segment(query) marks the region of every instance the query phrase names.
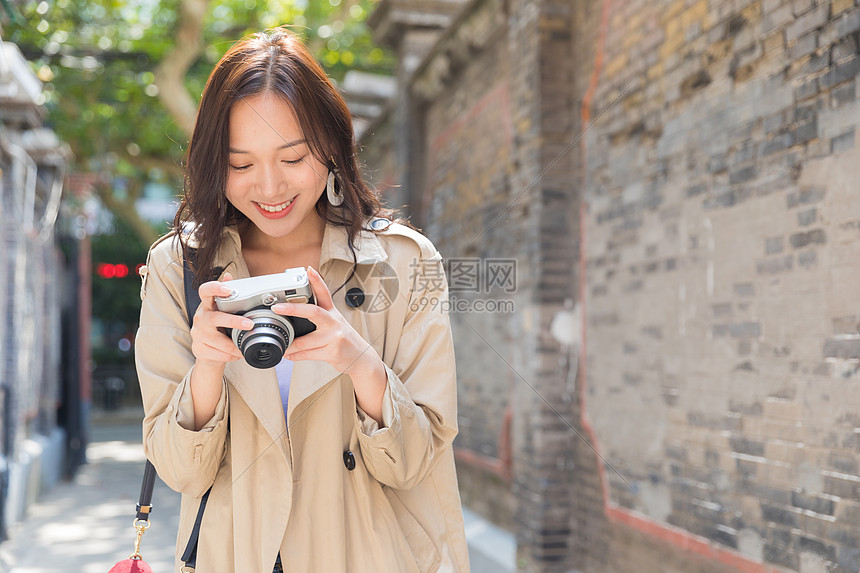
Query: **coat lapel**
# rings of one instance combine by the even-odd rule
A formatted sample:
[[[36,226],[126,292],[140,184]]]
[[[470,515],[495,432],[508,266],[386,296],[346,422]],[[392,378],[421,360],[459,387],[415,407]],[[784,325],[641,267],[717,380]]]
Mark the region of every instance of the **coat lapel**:
[[[277,381],[274,369],[263,370],[255,369],[243,361],[230,362],[225,372],[232,385],[256,415],[273,439],[283,444],[282,437],[287,426],[295,422],[312,403],[306,401],[342,374],[327,362],[305,360],[296,362],[293,367],[287,417],[289,423],[285,425]],[[330,291],[338,288],[347,277],[352,267],[353,257],[347,242],[348,234],[344,227],[327,224],[323,236],[319,270]],[[249,272],[241,252],[241,239],[235,227],[228,227],[225,231],[217,264],[232,274],[234,278],[248,278]],[[370,231],[361,230],[354,242],[355,260],[358,264],[372,264],[386,260],[388,256],[376,234]],[[349,262],[349,266],[334,264],[336,260]]]
[[[239,360],[228,363],[225,369],[225,375],[234,389],[242,398],[254,413],[273,440],[280,442],[285,432],[286,426],[276,376],[274,369],[261,370],[252,367],[243,360]]]

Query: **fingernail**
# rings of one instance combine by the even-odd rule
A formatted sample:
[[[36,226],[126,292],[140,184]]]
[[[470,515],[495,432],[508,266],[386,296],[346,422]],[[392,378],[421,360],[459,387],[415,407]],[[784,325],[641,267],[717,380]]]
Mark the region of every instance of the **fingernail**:
[[[275,312],[282,312],[286,310],[286,305],[284,304],[276,304],[271,307],[271,309]]]
[[[253,321],[249,319],[244,319],[241,324],[244,329],[249,329],[253,327],[254,325]]]

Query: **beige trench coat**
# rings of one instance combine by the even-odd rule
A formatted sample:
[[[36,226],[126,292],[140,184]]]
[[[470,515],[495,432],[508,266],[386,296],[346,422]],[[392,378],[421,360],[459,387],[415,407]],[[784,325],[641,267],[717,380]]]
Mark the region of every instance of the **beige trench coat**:
[[[182,494],[176,566],[190,534],[201,496],[213,486],[201,526],[197,567],[199,573],[269,573],[279,551],[287,573],[371,572],[375,573],[468,572],[469,566],[452,447],[457,430],[454,352],[448,316],[432,305],[447,296],[444,277],[439,281],[440,255],[428,238],[396,222],[378,232],[363,231],[355,241],[359,275],[333,296],[337,308],[383,359],[389,380],[383,404],[387,427],[381,429],[357,407],[350,378],[322,361],[296,361],[290,389],[287,428],[274,369],[258,370],[239,360],[226,365],[222,395],[213,418],[201,431],[194,431],[189,376],[194,360],[184,307],[182,259],[175,240],[163,239],[151,247],[143,279],[141,321],[134,349],[145,411],[143,430],[145,451],[165,483]],[[332,293],[349,275],[353,261],[343,228],[329,225],[324,232],[320,271]],[[248,277],[237,231],[226,229],[216,263],[237,278]],[[344,293],[358,285],[377,308],[366,302],[356,310],[346,305]],[[354,470],[346,469],[344,452],[353,453]],[[391,304],[374,294],[392,291],[396,287]]]

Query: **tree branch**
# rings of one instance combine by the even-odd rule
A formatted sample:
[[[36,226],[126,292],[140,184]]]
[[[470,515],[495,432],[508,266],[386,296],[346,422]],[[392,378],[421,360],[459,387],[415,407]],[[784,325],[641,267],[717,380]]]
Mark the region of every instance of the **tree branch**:
[[[105,206],[115,215],[123,218],[131,227],[138,236],[147,244],[151,244],[158,238],[158,234],[151,224],[140,217],[136,209],[135,204],[133,199],[123,201],[119,200],[114,196],[112,187],[109,182],[109,177],[107,181],[100,181],[93,185],[96,193]],[[129,194],[130,199],[135,194]]]
[[[196,103],[187,90],[184,81],[187,72],[203,51],[202,40],[204,23],[208,0],[181,0],[179,21],[175,45],[165,56],[156,69],[155,74],[155,83],[159,90],[159,98],[182,130],[190,137],[193,131],[196,111]]]

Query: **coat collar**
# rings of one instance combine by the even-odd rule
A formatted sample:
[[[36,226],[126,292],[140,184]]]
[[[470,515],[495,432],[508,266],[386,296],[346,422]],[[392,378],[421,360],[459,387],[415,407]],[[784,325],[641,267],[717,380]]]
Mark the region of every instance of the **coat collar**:
[[[281,440],[285,433],[286,426],[277,387],[277,382],[274,369],[256,370],[243,361],[228,363],[226,374],[234,388],[257,416],[274,441]],[[303,403],[335,381],[341,373],[326,362],[305,360],[294,363],[291,382],[287,421],[291,423],[298,419],[309,405]],[[321,247],[320,272],[330,290],[336,289],[345,278],[333,270],[332,263],[338,259],[352,264],[353,257],[348,244],[348,234],[346,228],[326,223]],[[216,259],[216,264],[231,272],[234,278],[248,278],[249,272],[241,253],[241,237],[235,225],[224,230],[221,250]],[[371,264],[386,260],[388,255],[376,233],[368,230],[367,220],[354,240],[355,261],[359,264]],[[288,455],[286,448],[281,448],[284,454]]]
[[[323,271],[332,260],[341,260],[353,263],[353,256],[348,243],[348,230],[344,227],[326,222],[321,248],[320,265],[320,272],[325,276]],[[376,233],[368,229],[366,220],[354,240],[355,261],[359,264],[370,264],[387,260],[388,256]],[[241,239],[238,229],[234,224],[225,228],[222,237],[222,250],[217,258],[217,264],[225,268],[232,263],[236,265],[237,269],[245,272],[239,276],[233,273],[235,278],[245,278],[249,275],[241,255]]]

